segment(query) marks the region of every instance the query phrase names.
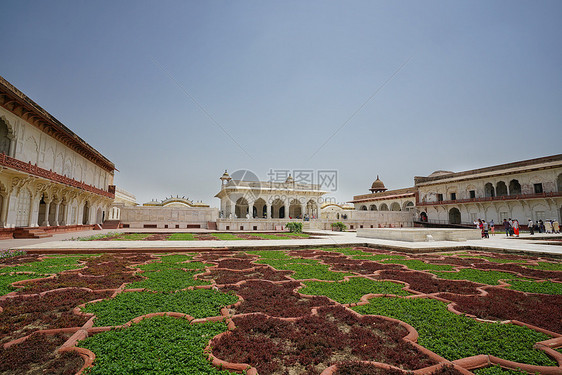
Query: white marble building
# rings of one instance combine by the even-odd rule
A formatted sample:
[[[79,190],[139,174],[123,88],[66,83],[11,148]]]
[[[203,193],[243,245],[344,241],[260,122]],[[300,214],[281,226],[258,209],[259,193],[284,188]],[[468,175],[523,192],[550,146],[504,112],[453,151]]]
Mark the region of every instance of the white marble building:
[[[89,225],[103,222],[114,197],[113,177],[115,168],[114,164],[59,121],[0,76],[0,226],[4,228],[27,227],[53,227]]]

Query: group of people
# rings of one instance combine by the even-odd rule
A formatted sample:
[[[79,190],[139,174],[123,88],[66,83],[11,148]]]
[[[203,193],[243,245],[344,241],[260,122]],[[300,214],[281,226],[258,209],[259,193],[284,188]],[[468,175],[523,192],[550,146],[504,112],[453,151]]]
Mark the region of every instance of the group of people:
[[[479,219],[474,221],[476,228],[481,230],[482,234],[482,238],[489,238],[489,234],[490,232],[493,236],[495,234],[494,229],[495,231],[495,225],[493,219],[488,222],[482,219]]]
[[[519,237],[519,232],[520,226],[518,220],[509,218],[507,221],[504,217],[503,221],[503,225],[506,233],[506,236],[510,237],[512,236]]]
[[[556,220],[546,220],[544,223],[542,219],[535,223],[530,219],[528,221],[528,226],[531,236],[536,232],[541,233],[545,233],[560,234],[560,223]]]

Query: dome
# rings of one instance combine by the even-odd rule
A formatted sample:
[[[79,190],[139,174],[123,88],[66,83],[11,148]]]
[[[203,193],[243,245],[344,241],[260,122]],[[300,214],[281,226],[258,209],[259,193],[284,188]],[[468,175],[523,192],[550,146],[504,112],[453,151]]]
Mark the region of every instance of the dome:
[[[294,180],[291,175],[290,173],[285,182],[286,183],[293,183],[294,181]]]
[[[373,182],[371,187],[369,190],[374,193],[379,192],[383,192],[387,190],[384,184],[380,179],[378,175],[377,174],[377,179]]]
[[[232,179],[228,173],[226,169],[225,171],[221,177],[220,176],[220,180],[224,182],[225,181],[230,181]]]
[[[450,171],[438,170],[436,171],[435,171],[427,177],[436,177],[451,174],[455,172]]]

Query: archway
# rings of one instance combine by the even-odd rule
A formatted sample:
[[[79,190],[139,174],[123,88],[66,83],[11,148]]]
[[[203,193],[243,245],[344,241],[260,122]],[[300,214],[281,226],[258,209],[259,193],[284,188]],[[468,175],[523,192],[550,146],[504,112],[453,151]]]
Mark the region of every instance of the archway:
[[[302,218],[302,208],[300,203],[298,199],[294,199],[290,201],[289,212],[289,217],[294,219],[298,219]]]
[[[9,155],[10,149],[10,145],[11,141],[10,136],[10,130],[8,126],[4,120],[0,118],[0,153],[5,153],[3,154]]]
[[[506,182],[501,181],[497,183],[496,188],[496,192],[497,196],[504,196],[508,194],[507,187],[505,183]]]
[[[428,220],[428,216],[426,212],[421,212],[420,216],[420,220],[423,222],[427,222]]]
[[[367,211],[367,206],[363,205],[360,207],[360,210],[365,211]]]
[[[393,211],[401,211],[400,204],[397,202],[393,202],[390,207],[390,210]]]
[[[373,205],[370,205],[370,211],[376,211],[378,210],[376,205],[375,204],[371,204]]]
[[[47,207],[47,203],[45,201],[45,196],[43,195],[39,203],[38,222],[39,226],[47,225],[48,226],[49,225],[48,220],[45,216],[46,211]]]
[[[494,197],[495,195],[495,191],[494,187],[492,183],[486,183],[485,186],[484,191],[485,189],[485,197]]]
[[[90,208],[88,204],[88,202],[87,201],[84,205],[83,213],[82,224],[84,225],[88,224],[89,216],[89,212]]]
[[[381,204],[379,210],[382,211],[389,211],[388,205],[386,203],[382,203],[384,204]]]
[[[318,218],[318,207],[316,202],[312,199],[308,201],[306,207],[306,214],[307,214],[309,218],[313,218],[314,219]]]
[[[403,207],[405,211],[409,211],[414,208],[414,203],[412,201],[409,201],[405,202]]]
[[[558,192],[562,192],[562,173],[558,175],[557,182]]]
[[[54,200],[50,203],[49,212],[48,225],[52,226],[56,226],[57,225],[56,210],[56,204]]]
[[[17,206],[16,223],[16,227],[25,227],[29,226],[29,213],[31,202],[31,194],[29,190],[22,188],[18,195]]]
[[[461,215],[460,211],[456,208],[451,208],[449,211],[449,223],[452,224],[460,224],[461,222]]]
[[[67,203],[66,200],[63,200],[60,205],[59,210],[59,215],[57,220],[59,225],[64,225],[66,224],[64,219],[66,214],[67,207]]]
[[[265,218],[267,209],[266,203],[264,199],[262,198],[258,198],[254,203],[254,217],[259,218]]]
[[[284,206],[283,202],[279,199],[275,199],[272,203],[272,218],[284,218]]]
[[[235,206],[235,214],[237,218],[245,218],[248,213],[249,207],[247,200],[243,197],[241,197],[236,201]]]
[[[520,195],[521,193],[521,186],[518,180],[514,179],[510,181],[509,186],[509,194],[512,195]]]

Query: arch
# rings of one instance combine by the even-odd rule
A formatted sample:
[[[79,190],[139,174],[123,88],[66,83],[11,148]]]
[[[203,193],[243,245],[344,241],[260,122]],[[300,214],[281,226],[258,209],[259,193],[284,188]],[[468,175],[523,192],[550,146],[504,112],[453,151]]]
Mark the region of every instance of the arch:
[[[72,170],[73,172],[72,162],[68,159],[67,159],[64,164],[63,174],[62,172],[62,174],[70,178],[73,178]]]
[[[237,218],[246,218],[246,217],[249,212],[249,206],[247,201],[243,196],[236,201],[235,206],[235,214]]]
[[[65,219],[67,211],[67,202],[65,198],[60,204],[59,211],[59,215],[57,219],[59,225],[65,225]]]
[[[56,208],[57,203],[53,200],[54,201],[51,201],[49,209],[49,216],[47,220],[48,225],[52,226],[56,226],[57,225]]]
[[[518,180],[516,179],[514,179],[510,181],[509,186],[509,195],[520,195],[521,193],[521,186]]]
[[[388,205],[386,203],[382,203],[379,208],[380,211],[389,211]]]
[[[365,211],[367,211],[367,206],[366,205],[362,205],[360,208],[360,210]]]
[[[428,220],[428,216],[426,212],[424,210],[422,213],[421,211],[420,217],[420,221],[425,222],[429,221]]]
[[[393,211],[401,211],[401,208],[399,203],[397,202],[393,202],[390,207],[390,210]]]
[[[86,203],[85,201],[83,211],[82,224],[84,225],[88,224],[89,218],[89,213],[90,207],[87,201]]]
[[[27,188],[22,188],[18,194],[16,220],[16,224],[15,222],[16,227],[25,227],[29,226],[29,215],[31,203],[31,193]]]
[[[307,202],[306,207],[306,215],[310,218],[318,218],[318,206],[315,200],[311,199]]]
[[[10,156],[10,145],[13,138],[13,133],[12,129],[7,121],[4,117],[0,117],[0,152]]]
[[[371,204],[369,209],[371,210],[369,211],[377,211],[378,209],[376,205],[375,204]]]
[[[284,218],[285,211],[284,208],[284,204],[282,200],[278,198],[272,202],[272,218]]]
[[[408,211],[414,208],[414,203],[411,201],[408,201],[404,202],[403,206],[403,210]]]
[[[37,162],[38,147],[38,143],[35,137],[31,136],[30,137],[29,136],[24,144],[23,151],[23,161],[27,163],[27,162],[31,162],[33,164]]]
[[[499,196],[504,196],[508,195],[507,185],[503,181],[499,181],[496,186],[496,195]]]
[[[485,197],[494,197],[495,195],[495,189],[492,183],[488,182],[487,184],[486,182],[484,189],[485,193]]]
[[[52,170],[54,166],[54,161],[55,157],[53,148],[51,147],[49,147],[45,153],[44,159],[43,162],[43,166],[45,169],[49,169]]]
[[[557,180],[557,190],[558,192],[562,192],[562,173],[558,175]]]
[[[298,199],[293,199],[290,201],[289,210],[289,217],[291,218],[295,218],[299,219],[302,218],[302,208],[300,203]]]
[[[448,214],[449,216],[449,224],[460,224],[461,222],[461,214],[458,208],[454,207],[450,209]]]
[[[63,169],[63,158],[64,160],[62,153],[58,153],[55,159],[54,168],[53,170],[57,173],[62,175]]]
[[[267,208],[265,200],[262,198],[258,198],[254,203],[254,217],[261,218],[266,218],[266,214]]]

